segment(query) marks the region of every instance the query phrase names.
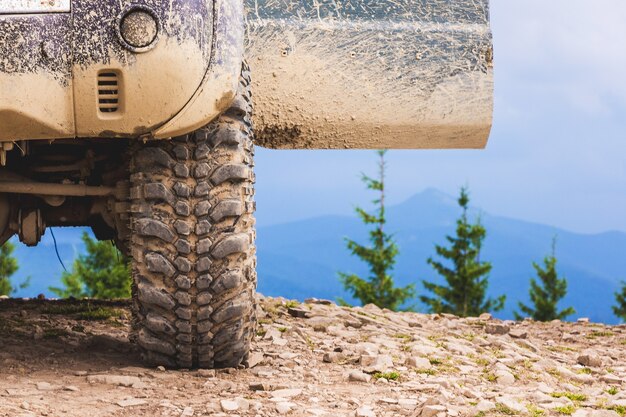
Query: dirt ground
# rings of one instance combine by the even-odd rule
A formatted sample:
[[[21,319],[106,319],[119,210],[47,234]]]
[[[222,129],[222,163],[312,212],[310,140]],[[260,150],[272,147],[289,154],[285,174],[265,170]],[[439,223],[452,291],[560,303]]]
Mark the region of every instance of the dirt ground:
[[[248,368],[219,370],[172,370],[142,367],[138,352],[128,340],[130,316],[127,302],[23,300],[0,299],[0,416],[285,416],[471,416],[506,415],[598,417],[613,417],[626,415],[626,326],[609,327],[581,320],[576,323],[501,322],[486,315],[476,318],[460,319],[454,316],[394,313],[371,306],[349,309],[316,299],[304,304],[273,298],[260,298],[260,324]]]

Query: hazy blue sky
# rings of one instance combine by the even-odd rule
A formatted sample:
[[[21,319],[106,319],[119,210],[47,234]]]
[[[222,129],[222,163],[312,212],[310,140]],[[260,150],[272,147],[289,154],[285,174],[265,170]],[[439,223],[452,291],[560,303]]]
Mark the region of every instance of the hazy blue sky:
[[[495,104],[494,125],[487,149],[479,151],[394,151],[389,154],[389,199],[398,202],[427,187],[435,187],[454,195],[461,184],[470,184],[474,204],[492,213],[549,224],[581,232],[596,232],[614,229],[626,231],[626,2],[622,0],[491,0],[495,50]],[[370,196],[359,182],[359,171],[374,171],[374,154],[370,151],[276,151],[257,148],[257,194],[259,226],[319,215],[350,213],[354,205],[366,203]]]

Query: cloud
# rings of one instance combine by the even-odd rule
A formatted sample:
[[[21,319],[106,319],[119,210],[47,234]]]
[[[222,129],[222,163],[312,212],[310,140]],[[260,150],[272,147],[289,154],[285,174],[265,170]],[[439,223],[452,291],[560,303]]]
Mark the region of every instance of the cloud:
[[[626,49],[623,44],[626,37],[626,2],[619,0],[553,0],[549,1],[527,0],[492,0],[492,19],[496,57],[496,71],[506,71],[507,85],[511,88],[530,85],[536,89],[548,89],[567,104],[588,115],[601,116],[609,114],[617,104],[626,107],[626,79],[623,75],[626,64]]]

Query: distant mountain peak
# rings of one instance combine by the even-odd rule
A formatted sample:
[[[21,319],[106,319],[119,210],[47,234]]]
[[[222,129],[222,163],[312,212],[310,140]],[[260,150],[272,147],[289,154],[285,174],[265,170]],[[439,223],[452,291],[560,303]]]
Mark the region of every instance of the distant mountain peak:
[[[402,203],[399,205],[407,205],[411,206],[416,205],[433,205],[445,207],[456,207],[458,204],[456,198],[436,188],[429,187],[418,193],[413,195]]]

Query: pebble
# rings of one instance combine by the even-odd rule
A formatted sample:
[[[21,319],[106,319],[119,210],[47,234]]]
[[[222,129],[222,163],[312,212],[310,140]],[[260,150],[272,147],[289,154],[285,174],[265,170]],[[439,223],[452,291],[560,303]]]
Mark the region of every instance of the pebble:
[[[504,335],[510,332],[510,326],[500,323],[487,323],[485,326],[485,331],[487,334],[498,335]]]

